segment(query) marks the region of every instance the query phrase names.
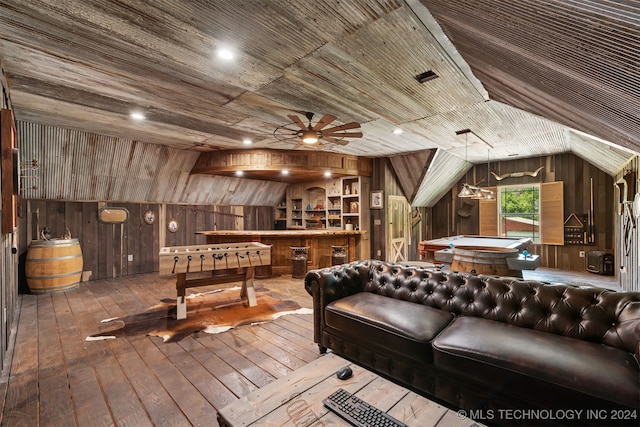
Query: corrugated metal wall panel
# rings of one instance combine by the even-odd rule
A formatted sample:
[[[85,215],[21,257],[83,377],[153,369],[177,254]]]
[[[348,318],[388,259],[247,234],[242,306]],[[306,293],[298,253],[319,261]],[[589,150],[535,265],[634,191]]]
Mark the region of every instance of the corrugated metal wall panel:
[[[39,168],[26,170],[22,182],[22,197],[28,199],[43,199],[73,201],[114,201],[168,203],[252,205],[257,206],[274,206],[279,203],[286,189],[285,183],[201,175],[191,177],[190,172],[200,153],[182,150],[125,139],[18,121],[17,128],[22,161],[25,165],[36,159]]]

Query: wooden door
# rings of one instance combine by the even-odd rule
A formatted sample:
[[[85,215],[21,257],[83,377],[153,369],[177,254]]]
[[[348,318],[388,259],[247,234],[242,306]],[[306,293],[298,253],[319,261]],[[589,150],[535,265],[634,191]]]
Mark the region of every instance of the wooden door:
[[[387,233],[388,238],[386,260],[393,262],[403,262],[408,261],[408,246],[410,243],[410,206],[404,196],[396,196],[390,195],[387,200]]]

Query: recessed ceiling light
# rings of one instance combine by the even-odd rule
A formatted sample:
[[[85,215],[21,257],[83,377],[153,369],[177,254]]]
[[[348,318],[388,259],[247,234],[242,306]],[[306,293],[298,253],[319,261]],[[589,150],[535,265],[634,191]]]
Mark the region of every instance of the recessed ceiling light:
[[[329,178],[332,176],[331,172],[329,171],[325,171],[324,173],[324,177]]]
[[[393,130],[393,134],[398,135],[399,135],[403,134],[403,130],[399,128],[397,128]]]
[[[282,175],[287,175],[289,174],[289,170],[287,169],[283,169],[281,172]]]
[[[243,176],[244,174],[245,173],[241,170],[237,170],[235,173],[236,176]]]
[[[252,140],[248,138],[244,138],[246,139],[243,139],[243,144],[246,145],[250,145],[252,144]]]
[[[130,112],[130,117],[135,120],[143,120],[145,119],[145,115],[143,113],[139,112],[132,112],[131,114]]]
[[[224,47],[217,49],[217,53],[218,57],[224,60],[231,60],[234,58],[234,54],[232,50],[228,48]]]

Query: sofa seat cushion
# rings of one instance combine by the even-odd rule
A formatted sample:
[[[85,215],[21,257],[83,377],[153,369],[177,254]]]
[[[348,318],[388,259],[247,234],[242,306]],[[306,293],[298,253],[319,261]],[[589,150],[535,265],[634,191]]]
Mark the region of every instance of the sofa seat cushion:
[[[540,392],[552,401],[559,396],[554,396],[555,391],[562,393],[563,388],[572,390],[607,401],[619,402],[631,407],[636,407],[640,401],[639,383],[640,373],[639,366],[633,355],[623,350],[604,345],[474,317],[460,317],[432,342],[435,368],[446,370],[478,381],[482,384],[503,383],[507,392],[531,395],[533,400],[540,400]]]
[[[324,313],[326,327],[335,333],[344,337],[352,337],[357,339],[367,346],[384,354],[398,354],[405,358],[411,358],[417,361],[431,364],[433,359],[430,343],[436,335],[441,332],[455,317],[450,313],[419,304],[391,298],[367,292],[361,292],[334,301],[327,305]]]

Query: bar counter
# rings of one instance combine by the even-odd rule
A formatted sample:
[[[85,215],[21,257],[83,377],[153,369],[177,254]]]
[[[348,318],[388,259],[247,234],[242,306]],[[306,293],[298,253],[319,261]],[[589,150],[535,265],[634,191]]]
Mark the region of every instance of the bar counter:
[[[361,230],[348,231],[344,230],[318,229],[302,229],[300,230],[231,230],[199,231],[195,233],[206,236],[206,243],[232,243],[252,241],[272,245],[270,271],[266,275],[291,274],[292,270],[292,247],[308,247],[307,270],[331,266],[332,245],[339,246],[348,246],[347,255],[347,262],[370,258],[369,254],[362,254],[364,247],[362,240],[366,232]],[[258,275],[265,275],[262,270]]]

